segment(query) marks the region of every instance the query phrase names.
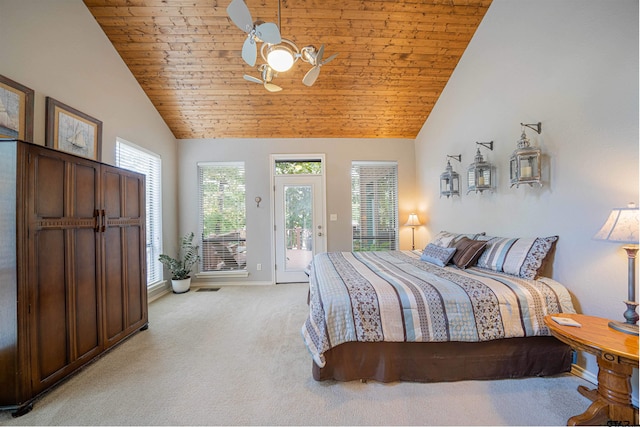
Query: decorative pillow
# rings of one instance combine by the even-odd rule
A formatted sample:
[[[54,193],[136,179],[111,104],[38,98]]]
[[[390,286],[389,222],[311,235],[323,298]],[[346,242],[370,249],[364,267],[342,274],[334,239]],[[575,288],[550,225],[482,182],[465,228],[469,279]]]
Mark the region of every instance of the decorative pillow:
[[[474,240],[476,240],[476,237],[486,234],[484,232],[475,234],[468,234],[454,233],[446,231],[441,231],[434,237],[430,243],[438,246],[445,247],[453,247],[455,243],[464,237]]]
[[[420,259],[442,267],[444,267],[450,260],[453,256],[456,251],[456,248],[446,248],[435,245],[430,243],[425,248],[422,254]]]
[[[473,240],[466,237],[463,237],[455,243],[456,252],[453,257],[453,263],[458,267],[464,269],[470,266],[474,265],[485,249],[487,242],[479,240]]]
[[[496,237],[490,238],[487,242],[487,247],[485,251],[479,259],[477,265],[482,268],[514,275],[528,279],[535,279],[540,268],[544,260],[557,240],[559,236],[551,236],[542,238],[508,238]]]

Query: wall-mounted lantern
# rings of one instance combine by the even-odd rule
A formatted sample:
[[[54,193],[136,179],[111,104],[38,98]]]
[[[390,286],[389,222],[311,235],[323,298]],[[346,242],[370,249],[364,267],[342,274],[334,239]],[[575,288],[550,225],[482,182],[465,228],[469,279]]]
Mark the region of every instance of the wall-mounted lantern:
[[[460,196],[460,185],[459,174],[453,170],[449,160],[449,158],[457,160],[459,162],[461,162],[461,155],[451,156],[453,155],[447,155],[447,163],[446,170],[440,176],[440,197],[445,196],[448,198],[455,195]]]
[[[537,183],[542,188],[541,175],[541,150],[530,146],[530,142],[526,135],[525,127],[535,130],[539,135],[541,132],[541,122],[534,124],[525,124],[521,123],[522,129],[522,133],[516,149],[512,154],[510,160],[510,181],[512,188],[515,184],[517,188],[521,184],[528,184],[530,187]]]
[[[472,191],[479,192],[481,193],[486,190],[493,191],[495,187],[495,167],[484,159],[478,146],[474,162],[467,168],[468,187],[467,194]],[[476,142],[476,144],[492,151],[493,149],[493,141],[488,142]]]

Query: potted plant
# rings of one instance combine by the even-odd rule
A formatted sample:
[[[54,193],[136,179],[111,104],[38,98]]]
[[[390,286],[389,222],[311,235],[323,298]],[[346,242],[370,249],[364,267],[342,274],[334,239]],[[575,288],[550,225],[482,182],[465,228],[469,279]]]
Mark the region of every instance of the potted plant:
[[[198,251],[199,246],[194,246],[192,242],[195,234],[192,232],[183,236],[177,259],[164,254],[159,255],[159,261],[172,273],[172,288],[174,293],[184,293],[189,291],[191,279],[190,275],[193,267],[200,259]]]

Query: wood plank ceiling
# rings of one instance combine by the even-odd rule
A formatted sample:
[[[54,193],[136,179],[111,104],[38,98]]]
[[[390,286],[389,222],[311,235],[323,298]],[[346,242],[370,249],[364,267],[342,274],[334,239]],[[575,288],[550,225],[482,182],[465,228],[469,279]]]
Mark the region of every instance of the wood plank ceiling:
[[[228,17],[226,9],[231,0],[83,0],[148,96],[177,138],[415,138],[432,109],[488,8],[492,0],[281,0],[281,35],[300,46],[325,44],[325,59],[333,53],[339,53],[336,59],[321,68],[320,76],[312,87],[303,86],[302,79],[312,65],[299,60],[291,70],[277,75],[272,82],[284,88],[281,92],[270,93],[262,85],[243,80],[244,74],[260,77],[260,71],[242,61],[241,52],[246,36]],[[245,0],[254,20],[278,23],[278,0]],[[263,62],[258,54],[257,66]]]

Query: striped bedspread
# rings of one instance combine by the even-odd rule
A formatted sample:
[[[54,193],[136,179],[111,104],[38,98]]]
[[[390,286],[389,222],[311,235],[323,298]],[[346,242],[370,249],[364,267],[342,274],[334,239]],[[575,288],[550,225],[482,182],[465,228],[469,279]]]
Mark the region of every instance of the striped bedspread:
[[[355,341],[431,342],[452,341],[473,342],[550,334],[543,321],[544,315],[562,312],[575,312],[567,288],[549,278],[530,280],[478,268],[463,270],[452,267],[442,268],[420,260],[418,251],[390,251],[386,252],[343,252],[323,253],[315,256],[310,271],[310,314],[302,328],[304,340],[317,365],[322,368],[325,364],[323,352],[344,342]]]

